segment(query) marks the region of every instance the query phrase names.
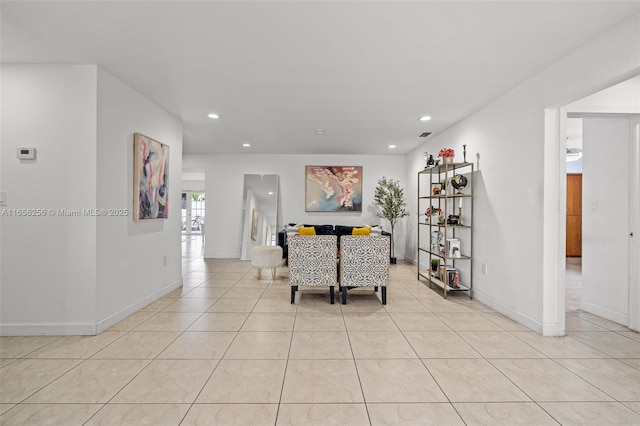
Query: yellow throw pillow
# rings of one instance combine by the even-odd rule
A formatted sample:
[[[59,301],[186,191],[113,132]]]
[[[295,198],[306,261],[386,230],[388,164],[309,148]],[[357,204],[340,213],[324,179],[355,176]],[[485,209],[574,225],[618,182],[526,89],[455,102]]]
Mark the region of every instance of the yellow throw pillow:
[[[354,227],[352,230],[352,235],[370,235],[371,231],[371,228],[369,227],[364,227],[358,228]]]
[[[299,235],[316,235],[315,228],[313,227],[302,227],[298,228]]]

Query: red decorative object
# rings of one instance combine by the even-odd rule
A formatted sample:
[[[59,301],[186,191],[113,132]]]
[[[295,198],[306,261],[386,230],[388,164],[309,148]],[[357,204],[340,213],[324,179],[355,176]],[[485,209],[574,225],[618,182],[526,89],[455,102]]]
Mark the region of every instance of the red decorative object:
[[[449,148],[443,148],[439,151],[438,156],[439,157],[454,157],[455,153],[453,149]]]
[[[427,208],[425,212],[425,216],[429,217],[434,215],[438,215],[442,214],[442,210],[440,208],[436,208],[436,207],[431,206]]]

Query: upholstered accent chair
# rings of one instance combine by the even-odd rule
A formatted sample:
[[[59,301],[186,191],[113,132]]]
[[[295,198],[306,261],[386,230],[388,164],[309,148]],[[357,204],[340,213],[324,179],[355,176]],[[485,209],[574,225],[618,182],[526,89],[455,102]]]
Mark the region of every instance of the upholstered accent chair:
[[[377,293],[378,287],[382,287],[382,304],[386,306],[386,292],[389,279],[389,236],[355,236],[343,235],[340,241],[340,283],[342,294],[342,304],[347,304],[347,291],[352,288],[367,286],[372,287]]]
[[[331,304],[334,304],[335,292],[335,286],[337,282],[337,237],[333,235],[293,235],[289,238],[288,245],[289,267],[289,279],[291,290],[291,304],[295,303],[295,294],[300,286],[329,286]]]

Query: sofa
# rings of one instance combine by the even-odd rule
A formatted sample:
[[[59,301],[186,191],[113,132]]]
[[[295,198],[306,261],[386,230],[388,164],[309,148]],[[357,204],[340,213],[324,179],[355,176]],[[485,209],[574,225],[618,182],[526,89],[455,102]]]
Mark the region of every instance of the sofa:
[[[352,235],[353,231],[353,228],[360,228],[366,226],[323,225],[301,224],[290,223],[286,228],[278,232],[277,239],[277,245],[283,248],[283,259],[285,259],[285,264],[288,264],[288,247],[287,240],[288,236],[297,234],[297,228],[302,227],[314,227],[316,235],[333,235],[337,236],[337,250],[339,250],[341,236],[346,235]],[[391,233],[381,230],[379,226],[374,226],[372,229],[372,234],[378,233],[381,235],[389,236],[389,245],[391,242]]]

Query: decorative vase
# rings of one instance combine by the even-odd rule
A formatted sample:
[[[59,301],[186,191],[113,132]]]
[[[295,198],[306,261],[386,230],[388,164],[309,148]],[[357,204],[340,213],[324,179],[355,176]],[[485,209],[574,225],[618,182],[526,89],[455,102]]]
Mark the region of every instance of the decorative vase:
[[[443,157],[443,164],[453,164],[453,158],[452,156],[448,157],[444,156],[446,157]]]

